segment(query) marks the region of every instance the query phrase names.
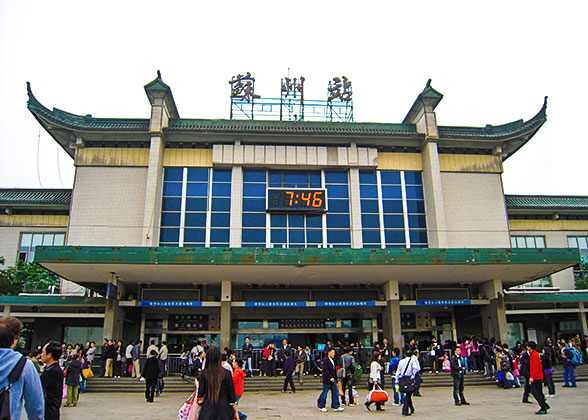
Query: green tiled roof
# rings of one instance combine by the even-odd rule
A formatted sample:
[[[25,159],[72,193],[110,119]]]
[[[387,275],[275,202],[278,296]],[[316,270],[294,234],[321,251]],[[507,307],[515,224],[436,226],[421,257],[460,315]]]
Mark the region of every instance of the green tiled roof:
[[[46,206],[57,207],[64,207],[69,208],[72,194],[72,189],[0,189],[0,207],[24,207],[35,206],[42,207]]]
[[[490,139],[497,140],[506,139],[521,135],[534,133],[546,122],[546,115],[547,97],[545,97],[543,106],[539,112],[532,118],[525,123],[522,119],[517,121],[502,125],[495,126],[491,125],[482,128],[466,127],[444,126],[438,126],[439,133],[439,137],[443,139],[482,139],[486,140]]]
[[[536,210],[588,210],[588,196],[545,196],[509,195],[505,195],[506,204],[508,210],[517,210],[521,209]]]
[[[90,114],[83,116],[74,114],[55,108],[50,110],[44,106],[36,99],[31,90],[30,83],[27,82],[28,98],[28,108],[38,120],[41,119],[64,128],[81,131],[125,131],[148,132],[149,128],[149,119],[127,119],[105,118],[93,118]]]
[[[416,126],[410,124],[361,123],[341,123],[306,121],[273,121],[251,120],[214,120],[192,119],[171,119],[169,127],[166,131],[171,132],[228,133],[271,134],[275,134],[347,136],[392,136],[418,138],[423,136],[416,131]]]

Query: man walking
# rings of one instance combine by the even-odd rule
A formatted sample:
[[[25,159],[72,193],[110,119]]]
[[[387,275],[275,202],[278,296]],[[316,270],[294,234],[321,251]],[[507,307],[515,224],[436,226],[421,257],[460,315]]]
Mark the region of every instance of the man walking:
[[[41,358],[46,367],[40,377],[45,400],[45,420],[59,420],[60,416],[60,408],[62,399],[64,378],[63,372],[58,364],[62,353],[61,344],[55,341],[51,341],[45,345],[42,351]]]
[[[300,386],[301,385],[303,384],[303,377],[305,369],[305,365],[307,360],[307,354],[304,350],[301,345],[298,345],[297,350],[295,356],[295,362],[296,364],[295,371],[298,376]]]
[[[323,389],[317,401],[319,411],[327,413],[326,402],[328,392],[331,391],[331,407],[337,412],[344,411],[344,408],[340,406],[339,397],[339,390],[336,381],[336,371],[334,357],[335,359],[335,349],[331,348],[322,362],[322,375]]]
[[[167,376],[168,366],[168,350],[166,341],[162,341],[160,350],[159,351],[159,356],[160,372],[163,377]]]
[[[353,355],[353,347],[348,347],[346,352],[341,358],[341,367],[344,371],[344,375],[342,381],[342,388],[343,395],[342,397],[343,403],[352,406],[356,405],[353,398],[353,374],[355,370],[355,359]],[[345,395],[347,389],[348,390],[348,394],[347,401]]]
[[[547,410],[551,407],[546,403],[542,388],[543,374],[543,369],[540,357],[536,350],[537,346],[534,341],[529,341],[526,346],[530,356],[530,378],[529,380],[531,393],[538,403],[541,409],[534,414],[547,414]]]
[[[21,419],[21,415],[24,399],[27,415],[29,420],[44,420],[44,403],[43,392],[39,375],[32,362],[23,357],[20,353],[14,351],[24,325],[17,318],[9,316],[4,316],[0,318],[0,389],[6,387],[11,381],[10,398],[10,413],[12,420],[16,420]],[[15,376],[19,369],[20,373],[14,382],[8,379],[14,369]]]
[[[459,406],[464,405],[470,405],[465,399],[463,392],[464,386],[465,367],[462,362],[461,355],[461,347],[456,347],[454,355],[451,358],[451,375],[453,379],[453,396],[455,405]]]

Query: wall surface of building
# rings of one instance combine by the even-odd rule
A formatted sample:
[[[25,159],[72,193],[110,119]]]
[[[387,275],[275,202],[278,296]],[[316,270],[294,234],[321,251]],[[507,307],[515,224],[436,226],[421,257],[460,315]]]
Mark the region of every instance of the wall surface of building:
[[[448,248],[506,248],[510,247],[507,216],[501,179],[501,175],[497,173],[467,173],[441,172],[448,242]]]
[[[143,167],[82,167],[77,166],[71,207],[69,233],[67,244],[72,245],[115,246],[142,246],[142,236],[147,169]]]
[[[0,216],[0,256],[4,257],[5,261],[4,267],[13,266],[16,262],[18,255],[20,245],[20,241],[22,233],[65,233],[67,224],[67,216],[32,216],[28,217],[31,221],[22,226],[16,226],[13,219],[10,225],[5,221],[16,216]],[[42,223],[42,220],[47,218],[59,218],[60,222],[53,227],[40,225],[37,223]]]

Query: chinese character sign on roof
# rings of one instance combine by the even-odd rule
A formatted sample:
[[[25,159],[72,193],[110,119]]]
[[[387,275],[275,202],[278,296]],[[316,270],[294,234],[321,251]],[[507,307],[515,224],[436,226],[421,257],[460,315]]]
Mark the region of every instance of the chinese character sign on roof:
[[[332,101],[338,98],[343,102],[348,102],[352,100],[352,86],[350,81],[343,75],[341,80],[338,76],[334,78],[329,82],[328,91],[329,93],[327,101]]]
[[[250,72],[248,72],[244,75],[239,74],[233,77],[229,82],[231,86],[231,98],[234,98],[244,100],[250,103],[254,98],[260,98],[260,96],[254,93],[254,86],[255,78],[251,76]]]

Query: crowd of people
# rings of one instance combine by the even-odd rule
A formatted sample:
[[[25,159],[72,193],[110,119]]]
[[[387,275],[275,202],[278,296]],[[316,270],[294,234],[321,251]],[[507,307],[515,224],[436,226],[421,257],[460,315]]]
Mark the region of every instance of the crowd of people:
[[[483,374],[504,389],[522,388],[522,403],[531,403],[528,396],[532,394],[539,405],[538,414],[545,414],[550,409],[542,389],[545,384],[548,399],[556,396],[553,378],[554,365],[562,365],[564,375],[564,387],[576,388],[574,368],[588,359],[586,349],[587,337],[559,338],[554,344],[549,337],[540,347],[533,340],[526,343],[517,342],[512,348],[491,338],[479,340],[471,335],[455,342],[448,340],[441,344],[435,338],[417,344],[413,338],[401,349],[392,347],[386,338],[370,349],[352,342],[344,345],[340,342],[335,346],[329,341],[312,352],[309,346],[293,346],[285,339],[279,347],[272,344],[264,345],[260,375],[273,376],[280,372],[284,377],[282,392],[296,392],[295,376],[301,385],[305,375],[321,376],[323,388],[317,400],[319,411],[326,412],[327,397],[331,392],[331,410],[344,412],[344,406],[358,405],[358,394],[354,386],[364,373],[369,392],[365,402],[366,409],[384,410],[385,401],[379,398],[384,388],[392,392],[391,405],[402,406],[402,415],[409,416],[415,412],[412,396],[419,396],[424,373],[438,374],[441,370],[451,372],[454,403],[459,406],[470,405],[464,395],[464,377],[469,371]],[[97,355],[95,342],[71,345],[51,341],[33,351],[25,358],[14,350],[22,330],[22,324],[16,317],[0,316],[0,392],[10,384],[10,410],[13,419],[19,419],[24,404],[29,420],[58,419],[63,398],[65,407],[77,407],[79,393],[84,391],[85,379],[93,375],[92,365]],[[238,355],[233,349],[210,347],[204,342],[197,342],[183,354],[183,377],[194,377],[197,388],[194,398],[200,419],[217,418],[214,413],[224,412],[223,418],[244,420],[247,416],[238,410],[246,376],[253,376],[253,348],[248,337]],[[167,371],[168,350],[165,340],[159,346],[152,340],[146,350],[147,357],[141,370],[142,342],[124,344],[105,338],[101,358],[101,375],[116,378],[127,376],[140,378],[146,385],[145,400],[153,403],[154,394],[162,392]]]

